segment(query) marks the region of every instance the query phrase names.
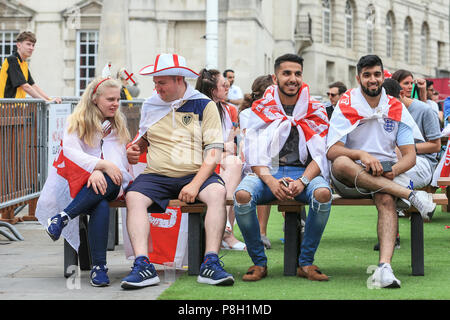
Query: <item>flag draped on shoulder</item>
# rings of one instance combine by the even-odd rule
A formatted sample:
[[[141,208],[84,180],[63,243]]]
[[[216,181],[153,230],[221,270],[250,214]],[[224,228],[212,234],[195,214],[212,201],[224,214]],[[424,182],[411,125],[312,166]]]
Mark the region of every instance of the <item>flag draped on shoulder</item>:
[[[122,188],[118,197],[122,196],[124,190],[132,179],[131,169],[126,157],[125,145],[120,142],[119,138],[116,134],[116,130],[112,130],[110,134],[103,138],[99,135],[98,140],[95,147],[91,147],[83,142],[76,133],[69,134],[66,128],[59,152],[53,163],[39,198],[36,209],[36,216],[42,225],[47,226],[47,220],[65,209],[76,196],[86,183],[94,170],[99,160],[103,158],[112,162],[121,170],[123,178]],[[79,246],[79,218],[70,220],[67,226],[62,230],[62,235],[76,251]]]
[[[406,108],[399,100],[394,97],[387,95],[383,87],[380,100],[377,108],[371,108],[362,94],[360,87],[349,90],[342,95],[333,113],[330,123],[330,127],[327,139],[327,150],[342,138],[354,130],[358,125],[362,121],[375,119],[382,122],[386,118],[398,122],[402,122],[412,129],[414,138],[418,140],[425,141],[416,123]]]
[[[299,134],[299,158],[302,163],[306,163],[308,156],[308,152],[320,168],[322,176],[328,181],[329,175],[329,168],[326,156],[326,138],[329,126],[328,119],[325,107],[319,102],[311,98],[308,84],[303,84],[299,92],[298,98],[292,116],[288,116],[285,112],[280,100],[278,92],[278,86],[274,85],[267,88],[262,99],[255,101],[248,116],[246,133],[244,143],[244,157],[248,166],[263,166],[272,167],[272,159],[278,156],[279,153],[288,138],[292,127],[297,127]]]
[[[165,262],[175,262],[176,266],[180,267],[186,263],[187,231],[187,214],[182,214],[180,207],[168,207],[164,213],[148,213],[150,225],[149,257],[152,262],[161,264]],[[183,98],[170,102],[163,101],[157,92],[144,101],[141,110],[141,115],[138,133],[130,144],[130,145],[136,142],[143,137],[152,126],[171,112],[173,116],[173,125],[176,130],[175,115],[176,110],[189,100],[202,99],[211,100],[188,84]],[[123,236],[124,242],[124,249],[127,259],[132,259],[135,257],[131,243],[127,233],[126,220],[126,209],[122,209]],[[146,157],[147,151],[144,151],[141,155],[137,164],[132,166],[133,175],[136,177],[144,171],[147,165],[147,161]],[[149,146],[149,152],[151,152],[151,146]]]

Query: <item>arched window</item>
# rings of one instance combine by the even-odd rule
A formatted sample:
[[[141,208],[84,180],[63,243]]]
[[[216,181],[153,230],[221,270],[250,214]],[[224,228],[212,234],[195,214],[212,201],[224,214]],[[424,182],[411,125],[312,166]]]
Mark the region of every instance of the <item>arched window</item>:
[[[410,52],[411,48],[412,34],[412,24],[411,20],[408,16],[405,20],[404,29],[404,54],[405,62],[409,63],[411,58]]]
[[[390,58],[393,56],[393,36],[394,20],[392,12],[389,12],[386,17],[386,56]]]
[[[353,46],[353,18],[354,12],[353,7],[350,1],[348,0],[346,1],[345,14],[345,38],[346,48],[352,48]]]
[[[366,13],[367,34],[367,52],[369,53],[373,53],[374,51],[374,36],[375,16],[375,9],[373,5],[369,5],[367,8]]]
[[[423,66],[427,65],[428,57],[428,46],[429,34],[429,30],[428,26],[426,22],[424,22],[422,26],[421,33],[421,62]]]
[[[331,7],[330,0],[322,0],[323,14],[323,22],[322,20],[323,26],[323,42],[327,44],[331,43]]]

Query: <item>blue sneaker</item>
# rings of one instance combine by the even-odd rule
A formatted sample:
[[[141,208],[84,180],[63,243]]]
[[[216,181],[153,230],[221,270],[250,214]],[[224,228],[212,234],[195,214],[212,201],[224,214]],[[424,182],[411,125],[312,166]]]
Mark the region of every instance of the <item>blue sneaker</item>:
[[[218,254],[207,254],[200,268],[200,274],[197,279],[197,282],[202,283],[214,285],[234,285],[234,279],[232,275],[226,272],[223,268],[223,263],[217,255]]]
[[[96,265],[95,264],[90,272],[90,282],[92,286],[97,287],[101,287],[108,286],[110,283],[107,273],[108,270],[105,265],[100,266]]]
[[[46,231],[53,241],[57,241],[59,239],[63,229],[68,223],[69,219],[67,215],[63,215],[60,213],[53,217],[48,219],[48,225]]]
[[[135,259],[134,266],[133,264],[132,270],[129,275],[122,279],[121,287],[125,289],[135,289],[153,285],[158,284],[160,280],[157,274],[154,266],[150,263],[148,258],[142,256]]]

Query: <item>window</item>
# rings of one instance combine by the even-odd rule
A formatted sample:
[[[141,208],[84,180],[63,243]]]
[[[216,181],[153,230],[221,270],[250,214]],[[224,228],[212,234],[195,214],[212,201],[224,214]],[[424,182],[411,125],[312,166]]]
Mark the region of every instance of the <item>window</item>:
[[[331,43],[331,9],[330,0],[322,0],[323,12],[323,42],[327,44]]]
[[[391,12],[390,11],[387,15],[386,20],[386,56],[390,58],[393,56],[393,17]]]
[[[427,65],[428,55],[428,41],[429,31],[428,26],[425,22],[422,26],[421,35],[421,62],[423,66]]]
[[[345,15],[345,38],[346,48],[352,48],[353,46],[353,8],[349,0],[346,2]]]
[[[3,63],[3,60],[12,54],[13,50],[15,46],[15,40],[19,33],[18,31],[0,31],[0,67]]]
[[[375,9],[373,5],[369,5],[366,12],[367,35],[367,52],[369,53],[373,53],[374,51],[374,35],[375,15]]]
[[[411,38],[412,24],[410,18],[408,18],[410,17],[406,18],[404,26],[404,54],[405,62],[409,63],[411,58],[410,56]]]
[[[95,73],[97,57],[98,47],[98,31],[78,31],[77,36],[76,76],[76,95],[78,96],[82,95],[89,82],[95,77]]]

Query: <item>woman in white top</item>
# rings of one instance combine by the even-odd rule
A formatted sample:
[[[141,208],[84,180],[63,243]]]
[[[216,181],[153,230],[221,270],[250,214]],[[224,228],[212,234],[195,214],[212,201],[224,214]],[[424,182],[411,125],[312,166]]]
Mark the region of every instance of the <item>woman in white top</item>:
[[[119,110],[119,105],[121,84],[117,81],[109,78],[95,80],[88,85],[79,103],[67,120],[65,131],[60,152],[54,163],[37,204],[36,215],[41,223],[47,226],[46,231],[55,242],[62,234],[75,249],[79,247],[78,215],[85,213],[90,215],[88,237],[93,267],[90,274],[90,281],[93,286],[107,286],[109,282],[106,265],[106,258],[109,224],[109,202],[119,197],[132,178],[127,160],[125,147],[130,138],[125,118]]]

